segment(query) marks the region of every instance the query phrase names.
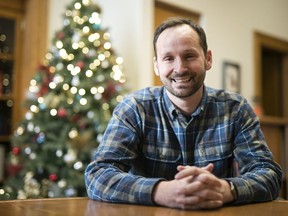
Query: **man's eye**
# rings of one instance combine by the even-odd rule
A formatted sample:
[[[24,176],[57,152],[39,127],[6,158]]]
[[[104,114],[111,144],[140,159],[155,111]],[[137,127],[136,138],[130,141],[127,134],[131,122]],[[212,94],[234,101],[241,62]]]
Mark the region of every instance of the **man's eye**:
[[[171,57],[168,57],[164,58],[164,61],[172,61],[174,59]]]
[[[190,54],[192,55],[187,55],[186,59],[187,57],[187,59],[191,59],[196,57],[196,55]]]

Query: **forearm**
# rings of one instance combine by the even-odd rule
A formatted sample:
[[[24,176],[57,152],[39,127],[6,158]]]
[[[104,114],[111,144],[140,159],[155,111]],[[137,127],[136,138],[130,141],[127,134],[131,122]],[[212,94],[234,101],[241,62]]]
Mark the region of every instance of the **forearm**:
[[[281,175],[276,173],[272,171],[268,171],[262,174],[260,173],[261,171],[260,170],[258,174],[257,172],[257,176],[253,173],[246,173],[245,175],[241,176],[231,179],[237,189],[237,193],[238,197],[235,203],[237,204],[241,204],[255,202],[259,202],[270,201],[276,199],[279,193],[281,186]]]
[[[85,174],[85,181],[88,195],[91,199],[104,201],[109,202],[114,202],[131,203],[140,204],[153,205],[152,193],[154,186],[159,180],[159,179],[141,177],[122,172],[116,168],[112,167],[100,168],[96,170],[95,166],[90,164],[87,168]]]

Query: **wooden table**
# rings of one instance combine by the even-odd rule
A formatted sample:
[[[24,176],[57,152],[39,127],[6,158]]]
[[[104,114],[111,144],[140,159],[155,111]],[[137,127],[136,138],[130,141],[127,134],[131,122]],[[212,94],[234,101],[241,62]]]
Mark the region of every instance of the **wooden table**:
[[[171,216],[175,215],[186,216],[197,216],[201,215],[226,216],[226,215],[241,216],[245,215],[252,216],[272,216],[280,216],[288,215],[288,201],[276,201],[264,203],[244,205],[242,206],[228,206],[212,210],[200,210],[196,211],[173,209],[161,207],[121,204],[115,204],[93,201],[86,198],[65,198],[59,199],[45,199],[4,201],[0,201],[0,216],[58,216],[62,215],[69,216],[133,216]]]

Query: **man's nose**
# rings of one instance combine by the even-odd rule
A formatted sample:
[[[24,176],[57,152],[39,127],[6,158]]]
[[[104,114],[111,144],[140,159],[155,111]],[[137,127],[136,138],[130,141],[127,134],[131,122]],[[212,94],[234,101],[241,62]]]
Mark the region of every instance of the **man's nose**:
[[[177,58],[174,65],[174,71],[178,73],[180,73],[187,70],[187,64],[183,59],[179,58]]]

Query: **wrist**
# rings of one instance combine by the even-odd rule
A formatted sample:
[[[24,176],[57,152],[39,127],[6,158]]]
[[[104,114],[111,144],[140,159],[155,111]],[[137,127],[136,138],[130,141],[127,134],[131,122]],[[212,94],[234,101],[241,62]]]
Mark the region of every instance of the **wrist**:
[[[230,195],[233,195],[229,197],[232,197],[232,199],[230,198],[231,199],[230,202],[232,202],[236,201],[238,196],[236,188],[233,182],[229,180],[225,180],[228,182],[230,191]]]

